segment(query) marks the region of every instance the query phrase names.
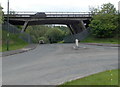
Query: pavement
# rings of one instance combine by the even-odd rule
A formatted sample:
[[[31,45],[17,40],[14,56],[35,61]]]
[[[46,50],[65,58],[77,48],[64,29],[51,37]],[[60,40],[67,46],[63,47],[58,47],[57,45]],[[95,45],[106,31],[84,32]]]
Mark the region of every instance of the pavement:
[[[84,43],[82,44],[90,45],[103,46],[116,47],[120,47],[120,44],[115,44],[103,43]]]
[[[80,48],[76,50],[72,47],[76,45],[74,44],[69,44],[65,43],[67,44],[45,44],[37,45],[36,49],[14,55],[8,56],[4,56],[2,59],[2,79],[3,85],[56,85],[79,78],[81,78],[89,75],[108,70],[114,69],[118,69],[118,47],[101,46],[93,45],[79,44]],[[111,71],[110,75],[110,77],[112,73]]]
[[[0,53],[2,54],[2,57],[7,56],[13,55],[16,54],[22,53],[35,49],[37,46],[37,44],[31,44],[21,49],[9,51],[4,52]]]

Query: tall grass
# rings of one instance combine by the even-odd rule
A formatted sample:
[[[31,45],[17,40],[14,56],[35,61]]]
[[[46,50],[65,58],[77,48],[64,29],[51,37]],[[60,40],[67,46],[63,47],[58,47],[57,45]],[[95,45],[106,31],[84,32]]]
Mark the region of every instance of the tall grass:
[[[7,33],[9,32],[3,31],[2,32],[2,48],[0,48],[0,51],[5,51],[7,50],[7,46],[6,42],[8,38],[9,42],[9,50],[15,50],[26,46],[27,44],[28,46],[28,43],[19,38],[19,34],[17,34],[9,33],[9,37],[7,37]],[[2,49],[3,50],[1,50],[1,49]]]

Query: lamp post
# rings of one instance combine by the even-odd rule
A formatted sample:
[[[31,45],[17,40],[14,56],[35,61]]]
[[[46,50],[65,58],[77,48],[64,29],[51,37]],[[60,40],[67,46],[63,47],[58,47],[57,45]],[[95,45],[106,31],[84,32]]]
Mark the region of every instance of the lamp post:
[[[7,36],[7,51],[9,51],[9,0],[8,0],[7,7],[7,27],[8,31]]]

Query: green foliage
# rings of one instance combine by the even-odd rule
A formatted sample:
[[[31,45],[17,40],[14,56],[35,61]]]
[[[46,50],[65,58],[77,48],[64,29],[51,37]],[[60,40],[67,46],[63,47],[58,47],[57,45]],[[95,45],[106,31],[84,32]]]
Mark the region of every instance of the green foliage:
[[[46,43],[49,43],[49,41],[47,37],[39,37],[38,39],[39,41],[42,40]]]
[[[118,44],[118,37],[108,38],[96,38],[91,35],[90,35],[84,40],[80,42],[83,43],[105,43],[114,44]]]
[[[62,40],[63,38],[64,37],[68,35],[70,35],[70,31],[67,27],[61,26],[62,27],[58,26],[54,27],[55,28],[46,26],[40,25],[38,26],[31,26],[33,27],[30,26],[28,27],[27,32],[30,33],[30,34],[32,38],[34,43],[38,43],[40,41],[38,40],[44,39],[48,44],[48,42],[55,43]]]
[[[103,19],[99,19],[101,20],[97,19],[93,20],[90,25],[91,29],[92,27],[92,32],[94,36],[98,37],[103,38],[113,37],[116,32],[115,33],[117,26],[115,25],[111,22],[112,20],[111,21],[108,17],[108,20],[106,17],[106,21]],[[104,16],[100,16],[103,17],[104,19]],[[97,16],[99,16],[98,14]],[[107,15],[107,14],[106,13],[106,15]]]
[[[21,31],[22,30],[22,26],[20,25],[15,26]]]
[[[115,36],[115,35],[117,28],[117,18],[116,9],[113,7],[115,6],[110,3],[106,4],[103,4],[99,10],[98,14],[93,16],[93,20],[91,22],[90,27],[92,28],[92,32],[95,37],[102,38],[107,38]]]
[[[62,30],[61,30],[57,28],[51,28],[53,29],[49,29],[46,33],[46,35],[50,42],[55,43],[62,40],[63,39],[63,35],[64,35]]]
[[[2,18],[3,12],[2,11],[2,7],[0,5],[0,24],[2,24],[3,16]]]
[[[0,52],[1,51],[6,51],[6,42],[8,38],[9,40],[9,48],[10,46],[9,50],[14,50],[25,47],[25,46],[29,44],[27,43],[21,39],[19,38],[19,34],[15,34],[9,33],[9,37],[7,37],[7,33],[9,32],[3,30],[2,33],[2,50],[0,48]]]
[[[104,3],[101,7],[101,9],[100,13],[115,14],[117,12],[116,9],[113,4],[109,3],[105,4]]]
[[[0,30],[0,42],[2,39],[2,27]]]
[[[31,26],[33,27],[30,26],[28,27],[26,32],[30,33],[31,37],[33,38],[33,42],[38,43],[39,39],[38,38],[45,36],[45,34],[49,28],[46,26],[38,25],[40,26]]]
[[[111,85],[116,85],[116,87],[118,87],[118,83],[119,81],[118,77],[118,73],[120,70],[120,69],[115,69],[117,70],[110,70],[102,72],[88,76],[83,78],[79,79],[64,83],[64,84],[57,87],[61,87],[68,87],[66,86],[70,87],[68,86],[72,87],[76,87],[76,85],[90,85],[92,86],[86,86],[89,87],[94,87],[93,85],[101,85],[101,87],[105,87],[103,86],[102,85],[103,85],[107,85],[105,86],[110,85],[113,86]],[[96,87],[98,86],[95,86]]]
[[[62,41],[56,42],[60,44],[64,43],[64,40]]]
[[[64,32],[64,37],[72,34],[71,33],[71,32],[69,28],[64,26],[59,26],[55,28],[58,28]]]

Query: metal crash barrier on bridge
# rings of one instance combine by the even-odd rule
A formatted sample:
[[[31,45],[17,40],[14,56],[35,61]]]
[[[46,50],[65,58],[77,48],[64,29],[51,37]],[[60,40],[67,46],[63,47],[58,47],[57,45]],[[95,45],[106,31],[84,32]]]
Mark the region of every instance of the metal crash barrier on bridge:
[[[37,15],[35,14],[41,13],[45,13],[46,15],[46,17],[92,17],[92,13],[90,12],[29,12],[25,11],[27,12],[17,11],[11,11],[9,16],[12,17],[32,17]],[[7,16],[6,12],[3,12],[6,14],[3,16]],[[40,16],[39,15],[39,17],[40,17]],[[41,17],[42,17],[42,16],[41,15]]]

